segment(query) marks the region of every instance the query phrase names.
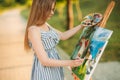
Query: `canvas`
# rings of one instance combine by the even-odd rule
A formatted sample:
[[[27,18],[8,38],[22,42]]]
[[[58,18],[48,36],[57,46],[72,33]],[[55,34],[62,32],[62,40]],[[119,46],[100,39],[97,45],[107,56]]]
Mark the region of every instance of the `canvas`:
[[[79,80],[89,80],[94,71],[94,70],[96,67],[101,57],[101,55],[102,55],[107,44],[109,39],[111,36],[113,32],[114,31],[103,28],[95,26],[96,27],[88,27],[84,28],[84,29],[81,35],[77,45],[76,46],[71,57],[71,59],[84,58],[84,61],[82,65],[81,66],[72,68],[73,73],[81,79]]]

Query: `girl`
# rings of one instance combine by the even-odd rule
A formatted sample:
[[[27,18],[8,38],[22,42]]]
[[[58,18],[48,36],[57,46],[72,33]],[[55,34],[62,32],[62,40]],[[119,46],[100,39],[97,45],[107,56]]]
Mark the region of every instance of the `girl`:
[[[56,49],[56,45],[58,44],[59,40],[65,40],[71,37],[72,36],[81,29],[84,27],[81,25],[76,26],[76,27],[65,32],[61,32],[55,29],[49,25],[46,21],[51,18],[51,17],[54,13],[54,9],[56,1],[54,0],[33,0],[33,1],[32,5],[31,10],[28,21],[25,34],[24,47],[26,51],[28,51],[32,48],[34,52],[34,61],[32,71],[31,80],[64,80],[63,68],[62,67],[66,66],[75,67],[81,65],[83,61],[83,59],[71,60],[60,60],[60,57],[58,55],[58,51]]]

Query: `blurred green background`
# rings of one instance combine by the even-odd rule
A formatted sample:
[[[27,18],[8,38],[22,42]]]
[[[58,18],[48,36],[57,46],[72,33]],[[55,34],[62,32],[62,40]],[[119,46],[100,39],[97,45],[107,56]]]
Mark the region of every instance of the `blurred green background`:
[[[120,0],[114,0],[116,3],[115,7],[112,12],[110,16],[108,21],[107,22],[106,28],[107,28],[114,31],[105,50],[103,55],[102,56],[101,61],[120,61],[120,39],[119,41],[120,37],[119,33],[120,31]],[[80,24],[80,20],[78,19],[78,15],[81,15],[81,14],[77,14],[76,4],[75,1],[78,1],[80,5],[79,6],[81,12],[82,12],[82,17],[83,17],[88,14],[92,13],[97,12],[104,14],[105,11],[107,7],[111,0],[78,0],[72,0],[72,3],[74,15],[74,26],[78,26],[76,25]],[[57,0],[56,9],[54,16],[47,22],[55,28],[61,31],[66,31],[67,27],[67,8],[66,3],[67,5],[67,0]],[[22,9],[21,14],[26,20],[27,21],[29,14],[30,8],[32,1],[33,0],[0,0],[0,13],[4,12],[6,10],[11,9],[17,7],[21,9]],[[80,30],[76,35],[65,41],[60,41],[59,46],[69,55],[71,55],[78,40],[81,32]]]

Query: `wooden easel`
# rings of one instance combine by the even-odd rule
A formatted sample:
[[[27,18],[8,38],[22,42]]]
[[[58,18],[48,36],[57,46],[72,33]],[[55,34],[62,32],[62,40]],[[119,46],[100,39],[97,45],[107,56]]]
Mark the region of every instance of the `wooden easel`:
[[[115,1],[111,1],[108,6],[104,14],[104,18],[103,19],[99,25],[101,27],[105,27],[106,26],[106,22],[107,22],[110,15],[115,5]]]
[[[107,22],[110,15],[115,5],[115,1],[111,1],[108,6],[103,16],[104,16],[103,19],[100,24],[97,25],[104,28],[105,26],[106,28],[106,22]],[[73,74],[74,78],[74,80],[80,80],[80,79],[76,77],[77,76]],[[92,78],[89,79],[92,80]]]

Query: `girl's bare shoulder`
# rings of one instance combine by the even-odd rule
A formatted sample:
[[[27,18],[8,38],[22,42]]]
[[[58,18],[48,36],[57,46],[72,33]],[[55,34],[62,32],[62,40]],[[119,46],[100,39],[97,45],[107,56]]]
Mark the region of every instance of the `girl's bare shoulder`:
[[[28,29],[28,33],[30,31],[38,31],[39,30],[38,27],[34,26],[30,26]]]
[[[32,26],[28,28],[28,36],[41,36],[40,33],[39,28],[35,26]]]
[[[39,39],[41,35],[39,31],[39,28],[35,26],[32,26],[28,28],[28,37],[30,40],[34,38],[36,38],[37,41],[38,37]]]

